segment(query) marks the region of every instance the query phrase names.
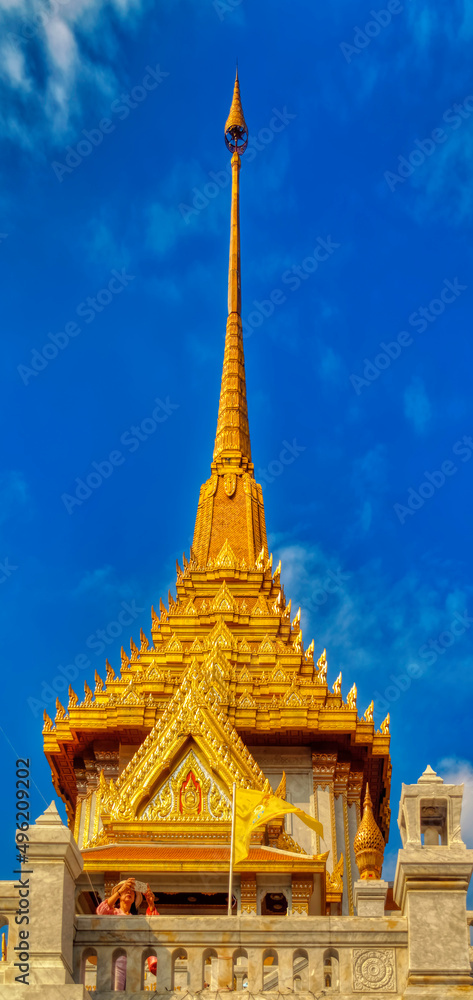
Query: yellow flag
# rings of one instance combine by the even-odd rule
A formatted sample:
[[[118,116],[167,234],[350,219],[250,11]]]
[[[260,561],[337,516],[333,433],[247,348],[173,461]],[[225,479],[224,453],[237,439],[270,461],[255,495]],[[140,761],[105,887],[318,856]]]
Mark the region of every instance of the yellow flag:
[[[234,864],[236,865],[248,856],[252,831],[268,822],[273,818],[289,813],[294,813],[308,826],[323,837],[323,827],[319,822],[299,808],[274,795],[270,792],[266,792],[236,787],[235,814],[234,855]]]

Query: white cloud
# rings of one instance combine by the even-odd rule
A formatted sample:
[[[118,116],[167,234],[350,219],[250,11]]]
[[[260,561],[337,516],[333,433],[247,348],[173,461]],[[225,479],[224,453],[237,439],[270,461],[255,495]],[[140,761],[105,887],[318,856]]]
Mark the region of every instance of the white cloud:
[[[462,837],[468,847],[473,848],[473,763],[469,761],[455,758],[445,758],[438,763],[437,767],[437,771],[444,780],[445,783],[452,784],[464,784],[464,788],[461,823]]]
[[[0,53],[1,104],[10,108],[0,118],[0,135],[7,136],[16,143],[35,152],[73,138],[76,130],[88,113],[97,115],[100,98],[117,96],[124,84],[119,78],[118,41],[114,25],[117,15],[129,31],[148,5],[150,0],[115,0],[111,4],[104,0],[64,0],[59,8],[57,3],[34,0],[0,0],[0,33],[5,40]]]
[[[423,434],[426,430],[431,419],[431,407],[423,381],[420,377],[414,376],[404,392],[404,414],[407,420],[411,422],[417,434]]]
[[[472,593],[457,589],[454,584],[455,566],[443,567],[426,555],[418,567],[394,582],[382,569],[380,560],[373,559],[353,570],[317,546],[273,540],[272,545],[276,561],[281,558],[282,564],[281,579],[284,585],[287,601],[291,596],[294,610],[301,604],[303,639],[306,646],[315,635],[317,658],[326,646],[328,665],[328,678],[331,685],[341,668],[345,673],[343,688],[345,696],[354,679],[361,686],[364,675],[371,674],[378,677],[379,692],[370,691],[373,697],[383,696],[391,674],[401,675],[410,661],[427,667],[419,652],[430,640],[435,641],[450,624],[456,612],[461,614],[472,606]],[[447,684],[455,685],[469,666],[469,649],[464,635],[455,641],[455,655],[450,657]],[[424,683],[429,667],[423,679],[414,683]]]

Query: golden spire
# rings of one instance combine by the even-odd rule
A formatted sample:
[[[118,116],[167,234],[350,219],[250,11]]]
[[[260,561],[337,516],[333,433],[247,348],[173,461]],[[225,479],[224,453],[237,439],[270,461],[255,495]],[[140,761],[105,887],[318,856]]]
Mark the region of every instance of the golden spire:
[[[354,852],[361,880],[380,879],[385,849],[385,841],[373,815],[372,802],[368,785],[367,783],[365,796],[363,816],[354,839]]]
[[[228,284],[228,314],[217,428],[213,459],[217,462],[223,455],[232,464],[241,465],[242,457],[251,462],[251,451],[248,419],[241,310],[240,233],[239,210],[239,172],[241,164],[240,157],[247,147],[248,133],[241,103],[237,70],[231,108],[225,127],[225,143],[232,154],[232,186],[230,242]]]
[[[231,217],[228,288],[228,314],[216,437],[210,478],[201,486],[194,533],[193,552],[199,566],[205,566],[221,555],[226,545],[231,551],[231,559],[264,572],[268,554],[262,486],[255,482],[251,451],[246,394],[246,384],[241,313],[239,194],[239,175],[242,153],[247,149],[248,133],[241,103],[237,71],[231,108],[225,127],[225,143],[232,155],[231,163],[232,173]]]

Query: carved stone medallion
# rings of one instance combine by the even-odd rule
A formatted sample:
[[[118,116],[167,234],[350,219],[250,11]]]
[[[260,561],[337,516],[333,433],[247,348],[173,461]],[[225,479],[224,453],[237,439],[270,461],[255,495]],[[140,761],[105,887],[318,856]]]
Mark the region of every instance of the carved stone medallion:
[[[395,992],[396,988],[395,963],[394,949],[374,950],[354,949],[353,956],[353,990],[358,992],[369,991]]]

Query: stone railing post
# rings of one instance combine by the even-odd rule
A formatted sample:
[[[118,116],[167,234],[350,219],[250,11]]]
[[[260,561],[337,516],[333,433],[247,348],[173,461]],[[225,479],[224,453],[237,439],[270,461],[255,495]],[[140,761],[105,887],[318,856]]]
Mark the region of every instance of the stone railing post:
[[[408,980],[404,998],[421,998],[427,994],[434,1000],[457,996],[459,987],[473,987],[469,954],[467,926],[466,895],[473,867],[473,850],[468,850],[461,839],[459,823],[463,786],[447,785],[428,767],[416,785],[403,786],[398,820],[404,847],[399,851],[394,886],[394,897],[408,921]]]
[[[73,983],[73,959],[75,882],[83,868],[82,857],[71,833],[62,822],[55,805],[53,802],[29,830],[29,859],[28,868],[34,870],[30,876],[31,895],[30,926],[31,953],[31,970],[30,985],[57,985]]]

